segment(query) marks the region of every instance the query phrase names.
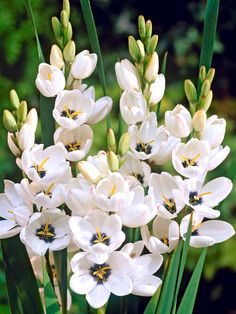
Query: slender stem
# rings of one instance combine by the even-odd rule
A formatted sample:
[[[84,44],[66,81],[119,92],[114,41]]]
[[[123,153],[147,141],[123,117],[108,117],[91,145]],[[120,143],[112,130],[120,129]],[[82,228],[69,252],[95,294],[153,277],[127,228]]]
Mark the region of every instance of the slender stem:
[[[98,309],[97,310],[97,314],[106,314],[106,307],[104,304],[104,306]]]

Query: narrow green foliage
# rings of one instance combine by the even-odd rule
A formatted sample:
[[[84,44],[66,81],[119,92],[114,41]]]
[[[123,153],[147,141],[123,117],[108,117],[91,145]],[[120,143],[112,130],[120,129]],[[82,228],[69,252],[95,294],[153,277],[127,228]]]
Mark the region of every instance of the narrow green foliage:
[[[165,76],[166,75],[166,71],[167,59],[168,53],[166,50],[166,54],[165,52],[162,63],[161,73]],[[157,121],[160,116],[161,102],[161,100],[157,105],[156,109],[156,113],[157,119]]]

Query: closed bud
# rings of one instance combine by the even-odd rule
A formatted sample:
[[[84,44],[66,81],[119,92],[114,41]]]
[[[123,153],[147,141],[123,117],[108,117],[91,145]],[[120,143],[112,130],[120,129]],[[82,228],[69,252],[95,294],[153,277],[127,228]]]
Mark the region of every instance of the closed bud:
[[[159,66],[159,60],[158,56],[156,52],[154,52],[151,57],[151,58],[148,63],[145,73],[145,78],[148,83],[150,83],[154,82],[158,74]]]
[[[207,74],[206,79],[208,79],[210,82],[211,85],[215,75],[215,70],[216,69],[212,68],[210,69],[209,70]]]
[[[111,170],[111,171],[115,172],[119,170],[119,160],[115,153],[113,151],[109,151],[107,154],[107,160],[109,167]]]
[[[30,124],[34,133],[36,132],[36,130],[38,122],[38,117],[37,110],[34,108],[32,108],[27,115],[25,122],[26,123]]]
[[[6,130],[11,133],[16,133],[17,131],[17,125],[16,120],[14,116],[10,111],[6,110],[4,110],[3,115],[3,123]]]
[[[64,10],[62,10],[60,15],[61,23],[64,28],[67,28],[68,23],[69,19],[68,13]]]
[[[92,183],[96,184],[102,179],[102,175],[101,174],[96,167],[92,164],[86,161],[80,161],[78,164],[78,168],[80,172],[86,180],[87,180]]]
[[[148,54],[152,54],[156,49],[158,41],[158,35],[153,35],[148,41],[146,49]]]
[[[64,9],[67,13],[68,17],[69,20],[70,14],[70,5],[69,0],[63,0],[63,11]]]
[[[142,59],[145,57],[145,51],[143,42],[141,40],[137,40],[136,42],[138,46],[140,55]]]
[[[130,136],[128,132],[127,132],[123,134],[120,139],[118,147],[118,151],[119,155],[123,156],[124,155],[127,153],[130,147]]]
[[[58,18],[56,17],[52,17],[52,26],[54,34],[56,38],[56,39],[60,40],[62,35],[62,26]]]
[[[23,100],[22,102],[21,100],[19,107],[17,111],[17,117],[20,122],[25,122],[27,115],[27,110],[28,112],[27,106],[27,102]]]
[[[141,14],[138,18],[138,27],[139,33],[141,40],[144,40],[145,39],[146,31],[145,19],[144,18]]]
[[[116,152],[117,147],[116,146],[116,140],[115,135],[113,129],[109,128],[107,133],[107,137],[108,147],[110,151]]]
[[[64,67],[64,63],[63,56],[62,52],[58,46],[54,44],[51,48],[50,57],[50,64],[53,66],[55,66],[59,68],[60,69],[62,69]]]
[[[200,95],[200,104],[204,103],[205,100],[210,90],[211,85],[209,80],[205,79],[202,85]]]
[[[128,39],[128,46],[130,55],[134,61],[138,61],[140,58],[140,51],[136,41],[134,37],[133,36],[129,36]]]
[[[199,70],[199,78],[202,83],[205,79],[206,77],[206,67],[203,65],[202,65]]]
[[[151,20],[148,20],[146,23],[146,34],[145,35],[146,39],[151,38],[152,34],[152,24]]]
[[[68,63],[72,63],[75,57],[75,50],[76,50],[75,46],[75,42],[71,40],[66,44],[66,45],[63,52],[64,57],[66,62]]]
[[[206,112],[204,109],[201,109],[199,110],[195,113],[193,117],[192,122],[193,127],[196,132],[202,132],[204,130],[206,122],[207,117]]]
[[[191,80],[187,79],[186,81],[185,79],[184,86],[185,93],[187,98],[190,103],[195,103],[193,102],[197,101],[197,92],[195,87]]]
[[[205,110],[207,112],[211,104],[213,98],[213,94],[212,90],[210,90],[207,96],[203,105],[203,107]]]
[[[66,33],[66,42],[70,41],[72,39],[73,33],[72,26],[70,22],[68,22]]]
[[[10,99],[12,106],[16,109],[18,109],[19,105],[20,105],[20,101],[18,96],[15,90],[13,88],[10,92]]]

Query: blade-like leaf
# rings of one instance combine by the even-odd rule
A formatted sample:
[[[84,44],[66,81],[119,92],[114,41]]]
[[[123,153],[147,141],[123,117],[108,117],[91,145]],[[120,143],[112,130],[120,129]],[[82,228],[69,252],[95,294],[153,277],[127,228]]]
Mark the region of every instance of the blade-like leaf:
[[[186,289],[177,312],[177,314],[187,314],[185,313],[191,314],[193,311],[195,301],[202,272],[204,264],[207,248],[204,248],[198,260],[197,264]]]
[[[168,53],[167,51],[164,55],[162,63],[161,73],[164,75],[166,75],[166,71],[167,59]],[[156,113],[157,119],[159,118],[161,105],[162,101],[161,101],[157,104]]]
[[[98,58],[98,65],[97,63],[99,79],[103,89],[103,93],[105,97],[106,93],[106,82],[104,69],[101,51],[98,38],[96,27],[91,7],[90,2],[89,0],[80,0],[80,1],[85,22],[91,47],[93,51],[97,54]],[[110,126],[110,118],[108,114],[107,119],[107,128],[111,127]]]
[[[153,295],[146,308],[144,314],[155,314],[156,312],[156,310],[159,298],[160,297],[161,287],[159,287],[156,291],[154,295]]]

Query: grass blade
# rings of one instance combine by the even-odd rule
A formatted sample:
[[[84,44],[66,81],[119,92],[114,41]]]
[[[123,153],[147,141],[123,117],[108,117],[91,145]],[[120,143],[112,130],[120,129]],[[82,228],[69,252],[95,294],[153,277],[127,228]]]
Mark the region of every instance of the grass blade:
[[[206,255],[207,249],[208,248],[204,248],[199,258],[195,269],[192,275],[190,280],[179,307],[177,314],[187,314],[185,313],[191,314],[193,311],[195,301],[202,272]]]
[[[162,63],[161,73],[165,76],[166,75],[166,71],[167,59],[168,53],[167,51],[164,55]],[[160,110],[162,101],[160,101],[157,105],[156,112],[157,120],[160,116]]]

